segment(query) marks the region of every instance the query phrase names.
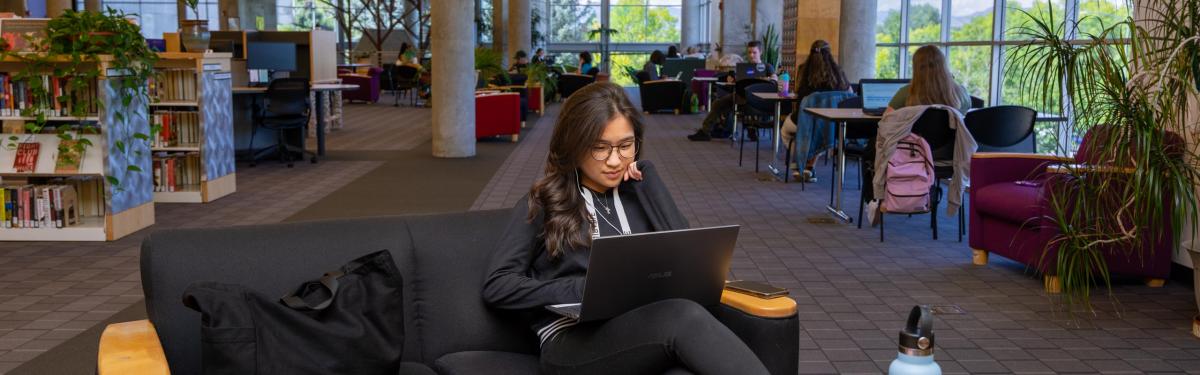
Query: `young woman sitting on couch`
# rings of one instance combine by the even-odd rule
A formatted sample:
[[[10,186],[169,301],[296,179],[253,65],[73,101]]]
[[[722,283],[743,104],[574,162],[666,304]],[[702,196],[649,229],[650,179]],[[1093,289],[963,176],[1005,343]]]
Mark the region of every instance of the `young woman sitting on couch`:
[[[534,184],[529,195],[515,206],[508,229],[500,241],[482,292],[484,301],[492,307],[518,311],[540,338],[542,372],[554,374],[603,374],[660,373],[681,367],[700,374],[767,374],[764,365],[738,337],[701,306],[689,300],[674,299],[648,304],[606,321],[579,323],[543,309],[546,305],[581,302],[592,239],[604,236],[685,228],[689,227],[651,163],[637,160],[643,140],[642,118],[620,87],[602,81],[588,85],[571,96],[563,106],[553,133],[544,176]]]

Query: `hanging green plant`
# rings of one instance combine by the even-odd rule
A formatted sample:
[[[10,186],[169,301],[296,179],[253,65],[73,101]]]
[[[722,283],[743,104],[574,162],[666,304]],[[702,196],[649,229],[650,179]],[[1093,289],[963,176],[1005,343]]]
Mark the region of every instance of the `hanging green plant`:
[[[102,74],[116,89],[115,108],[108,108],[120,123],[131,119],[126,114],[139,114],[143,111],[125,110],[139,98],[147,99],[146,83],[154,73],[153,66],[158,57],[146,44],[139,26],[129,21],[124,12],[110,8],[105,13],[67,11],[62,15],[49,21],[45,38],[25,37],[34,52],[0,51],[0,58],[22,62],[24,67],[11,75],[13,82],[39,82],[39,80],[62,79],[64,83],[59,92],[51,92],[44,84],[27,84],[31,105],[21,110],[21,116],[32,118],[32,122],[26,123],[26,131],[33,134],[42,133],[46,127],[48,115],[73,117],[82,120],[99,110],[93,90]],[[77,126],[59,126],[55,128],[59,138],[69,144],[70,151],[76,151],[81,155],[92,143],[80,135],[100,132],[95,122],[83,121]],[[150,134],[135,132],[124,139],[113,140],[118,152],[128,158],[144,157],[142,148],[125,147],[134,142],[150,142]],[[121,176],[109,174],[104,177],[119,189]],[[142,171],[133,163],[129,163],[124,173]],[[108,70],[103,72],[98,67],[104,63],[108,63]],[[10,146],[19,139],[14,136],[9,138]]]

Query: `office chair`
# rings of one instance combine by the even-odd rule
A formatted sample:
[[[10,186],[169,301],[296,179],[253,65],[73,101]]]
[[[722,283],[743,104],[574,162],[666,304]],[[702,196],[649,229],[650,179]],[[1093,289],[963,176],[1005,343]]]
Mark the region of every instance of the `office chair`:
[[[253,156],[250,166],[255,166],[260,153],[252,147],[258,126],[270,130],[275,130],[277,137],[277,145],[263,150],[277,150],[281,161],[286,162],[289,168],[293,167],[292,153],[300,153],[302,158],[307,155],[312,163],[318,162],[316,154],[305,149],[304,142],[305,129],[308,125],[311,102],[308,101],[310,89],[307,78],[284,78],[272,80],[265,94],[266,106],[256,117],[256,126],[252,128],[250,147]],[[299,130],[301,134],[299,146],[288,144],[284,133],[289,130]]]

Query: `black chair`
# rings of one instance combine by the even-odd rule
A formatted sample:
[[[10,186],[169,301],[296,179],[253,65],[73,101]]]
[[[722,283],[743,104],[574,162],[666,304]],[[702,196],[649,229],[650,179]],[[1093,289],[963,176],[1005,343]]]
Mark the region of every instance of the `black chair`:
[[[304,146],[304,137],[309,120],[310,105],[309,98],[310,89],[308,78],[284,78],[272,80],[265,94],[266,103],[262,112],[258,114],[256,124],[252,131],[249,149],[253,155],[250,166],[254,166],[259,158],[260,152],[252,147],[258,126],[277,133],[277,144],[262,151],[274,150],[278,153],[280,160],[286,162],[289,168],[293,167],[292,153],[299,153],[303,156],[309,156],[312,163],[317,163],[317,157],[315,153],[306,150]],[[301,131],[299,146],[288,144],[285,135],[285,131]]]
[[[775,119],[773,102],[749,94],[758,92],[769,93],[777,91],[777,86],[770,82],[754,84],[744,87],[745,103],[737,118],[744,124],[741,128],[742,134],[737,136],[739,145],[739,166],[743,165],[742,160],[746,133],[751,130],[757,132],[763,129],[773,129]],[[759,171],[759,137],[753,137],[755,144],[755,172]]]
[[[996,106],[977,110],[967,113],[964,120],[966,126],[975,140],[978,146],[977,152],[1005,152],[1036,153],[1036,134],[1034,129],[1037,112],[1030,108],[1019,106]]]
[[[974,96],[970,96],[971,104],[971,108],[974,109],[980,109],[985,107],[985,101],[981,98]]]
[[[930,215],[932,235],[934,240],[938,239],[937,217],[940,200],[942,195],[939,180],[952,177],[953,173],[953,167],[940,167],[936,165],[939,161],[952,161],[955,144],[956,130],[948,127],[949,113],[945,110],[929,109],[913,125],[911,132],[925,139],[930,148],[934,164],[934,182],[930,188],[931,202]],[[869,188],[870,184],[864,184],[860,196],[859,209],[860,229],[864,203],[874,198],[873,193],[873,187]],[[872,161],[862,168],[862,181],[872,181],[875,172]],[[873,142],[869,142],[864,157],[869,156],[873,162],[876,152]],[[884,232],[883,215],[880,215],[880,242],[884,241]],[[960,206],[959,225],[959,238],[961,242],[963,214]]]
[[[671,80],[663,79],[651,81],[648,72],[644,71],[638,71],[634,77],[637,81],[640,99],[643,111],[647,113],[651,113],[664,110],[669,110],[677,114],[683,111],[683,101],[687,88],[684,82],[676,80]]]
[[[585,86],[595,81],[595,76],[569,73],[560,75],[558,85],[561,98],[565,99],[570,97],[571,94]]]
[[[409,65],[388,65],[387,67],[387,89],[391,90],[394,97],[394,106],[399,106],[399,93],[404,92],[411,96],[411,105],[416,106],[417,95],[416,92],[420,87],[420,68]]]
[[[733,94],[735,95],[733,102],[734,104],[732,113],[734,119],[738,119],[741,112],[741,108],[746,102],[746,88],[752,85],[765,83],[775,85],[772,81],[760,78],[746,78],[735,82]],[[736,131],[738,128],[736,122],[732,131]],[[773,114],[773,106],[771,111]]]

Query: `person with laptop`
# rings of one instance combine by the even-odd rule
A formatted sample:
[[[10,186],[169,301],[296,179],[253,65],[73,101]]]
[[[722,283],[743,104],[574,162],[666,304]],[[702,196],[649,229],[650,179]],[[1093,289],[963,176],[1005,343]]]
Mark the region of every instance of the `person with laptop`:
[[[739,63],[736,71],[724,74],[724,80],[728,83],[734,83],[738,79],[753,77],[776,79],[773,65],[762,63],[761,49],[758,41],[749,41],[746,46],[749,63]],[[708,141],[712,138],[711,134],[715,126],[723,119],[730,115],[733,109],[736,94],[725,96],[712,102],[709,112],[704,119],[701,128],[695,133],[687,137],[692,141]],[[742,71],[746,69],[751,71]]]
[[[964,115],[971,107],[971,100],[969,92],[962,86],[956,82],[948,67],[945,56],[937,46],[927,45],[918,49],[914,54],[912,59],[913,71],[911,83],[900,87],[888,104],[887,112],[908,106],[941,104],[956,108]]]
[[[550,312],[546,306],[582,302],[592,242],[607,237],[623,239],[621,235],[687,229],[688,225],[650,161],[637,161],[643,138],[642,116],[625,95],[624,89],[609,82],[595,82],[574,93],[562,107],[553,132],[544,174],[513,209],[510,224],[498,243],[481,297],[491,307],[513,311],[529,324],[541,343],[541,372],[553,374],[600,374],[661,373],[681,367],[700,374],[767,374],[766,368],[753,352],[732,332],[695,301],[683,299],[668,299],[650,303],[604,320],[582,322]]]
[[[850,91],[850,84],[844,73],[832,55],[830,44],[823,40],[816,40],[812,44],[806,61],[799,69],[796,93],[798,98],[802,99],[813,93],[833,91]],[[802,111],[793,111],[786,120],[782,128],[782,139],[785,144],[789,142],[799,134],[796,150],[801,149],[800,142],[811,142],[813,134],[811,127],[813,121],[803,121],[804,125],[803,131],[798,132],[799,117]],[[818,152],[810,147],[804,147],[810,151],[801,159],[797,159],[797,165],[804,160],[803,177],[806,181],[815,182],[815,176],[812,171]],[[796,177],[801,178],[799,170],[792,172]],[[832,134],[832,130],[817,135],[823,136],[827,133]],[[834,144],[832,140],[827,140],[826,145]],[[796,155],[786,155],[790,158]]]
[[[661,50],[654,50],[647,61],[644,65],[642,70],[647,73],[650,81],[660,80],[659,67],[663,65],[666,60],[666,58]]]

